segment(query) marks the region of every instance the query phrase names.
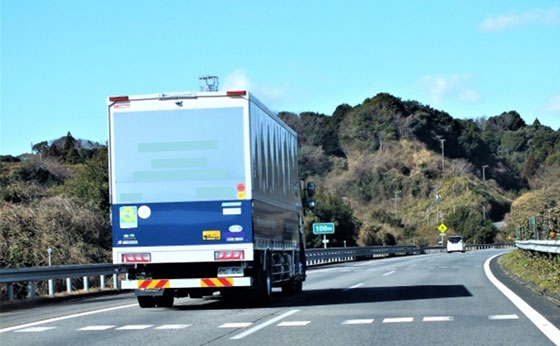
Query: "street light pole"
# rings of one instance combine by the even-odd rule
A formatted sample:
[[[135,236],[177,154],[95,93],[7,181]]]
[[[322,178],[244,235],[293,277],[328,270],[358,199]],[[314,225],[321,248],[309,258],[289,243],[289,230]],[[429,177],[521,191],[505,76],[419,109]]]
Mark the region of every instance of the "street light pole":
[[[440,139],[442,154],[442,178],[444,175],[444,145],[445,139]]]

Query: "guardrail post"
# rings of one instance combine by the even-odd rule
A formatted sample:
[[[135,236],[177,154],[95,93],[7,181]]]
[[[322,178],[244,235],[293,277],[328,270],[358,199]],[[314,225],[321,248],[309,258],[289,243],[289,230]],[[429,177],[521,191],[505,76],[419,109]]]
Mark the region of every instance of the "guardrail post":
[[[54,296],[54,280],[49,278],[48,283],[49,296]]]
[[[67,291],[68,293],[72,292],[72,285],[71,278],[66,278],[66,285]]]
[[[100,287],[101,289],[105,289],[105,275],[100,275]]]
[[[7,289],[8,299],[9,301],[13,301],[14,299],[13,283],[8,283],[7,285]]]
[[[120,287],[118,278],[118,274],[113,274],[113,288],[117,290],[120,290]]]
[[[83,277],[84,285],[83,283],[84,287],[84,291],[87,292],[89,291],[89,280],[87,276],[85,276]]]
[[[35,286],[33,281],[29,281],[27,287],[28,285],[28,289],[27,298],[35,298]]]

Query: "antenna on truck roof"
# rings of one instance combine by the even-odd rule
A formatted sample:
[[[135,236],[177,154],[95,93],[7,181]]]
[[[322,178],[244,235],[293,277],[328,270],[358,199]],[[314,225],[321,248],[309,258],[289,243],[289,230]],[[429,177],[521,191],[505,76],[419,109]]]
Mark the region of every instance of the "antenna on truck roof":
[[[216,76],[201,76],[200,78],[199,76],[199,81],[200,91],[216,92],[219,88],[219,84],[218,77]]]

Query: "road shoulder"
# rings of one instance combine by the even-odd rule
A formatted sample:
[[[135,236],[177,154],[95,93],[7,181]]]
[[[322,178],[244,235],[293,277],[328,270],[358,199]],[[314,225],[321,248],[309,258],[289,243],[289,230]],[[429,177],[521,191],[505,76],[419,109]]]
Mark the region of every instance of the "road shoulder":
[[[556,327],[560,329],[560,304],[556,301],[539,294],[531,289],[527,286],[511,277],[501,266],[498,261],[499,256],[490,261],[490,269],[496,278],[522,299],[551,323]]]

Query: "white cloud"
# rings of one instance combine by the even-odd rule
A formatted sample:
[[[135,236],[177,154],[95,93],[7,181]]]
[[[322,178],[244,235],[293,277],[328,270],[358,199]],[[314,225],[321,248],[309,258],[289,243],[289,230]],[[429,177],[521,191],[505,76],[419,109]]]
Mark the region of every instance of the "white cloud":
[[[436,106],[441,106],[444,101],[451,99],[456,99],[465,103],[477,103],[480,99],[480,94],[475,89],[468,87],[468,81],[472,79],[471,74],[454,74],[450,75],[428,75],[424,76],[416,83],[416,87],[418,88],[429,97],[432,103]]]
[[[248,90],[252,89],[253,85],[249,80],[247,76],[245,71],[241,69],[238,69],[226,76],[223,85],[221,89],[226,90]]]
[[[560,94],[557,94],[550,98],[545,108],[547,111],[556,113],[560,113]]]
[[[225,77],[221,90],[247,90],[255,94],[258,98],[267,103],[270,102],[275,104],[282,100],[286,95],[288,90],[288,85],[280,86],[260,85],[253,82],[249,79],[245,70],[241,69],[237,69]]]
[[[554,7],[547,9],[535,9],[517,14],[503,14],[487,17],[479,26],[480,30],[488,32],[499,32],[516,27],[538,23],[556,23],[560,22],[560,7]]]

